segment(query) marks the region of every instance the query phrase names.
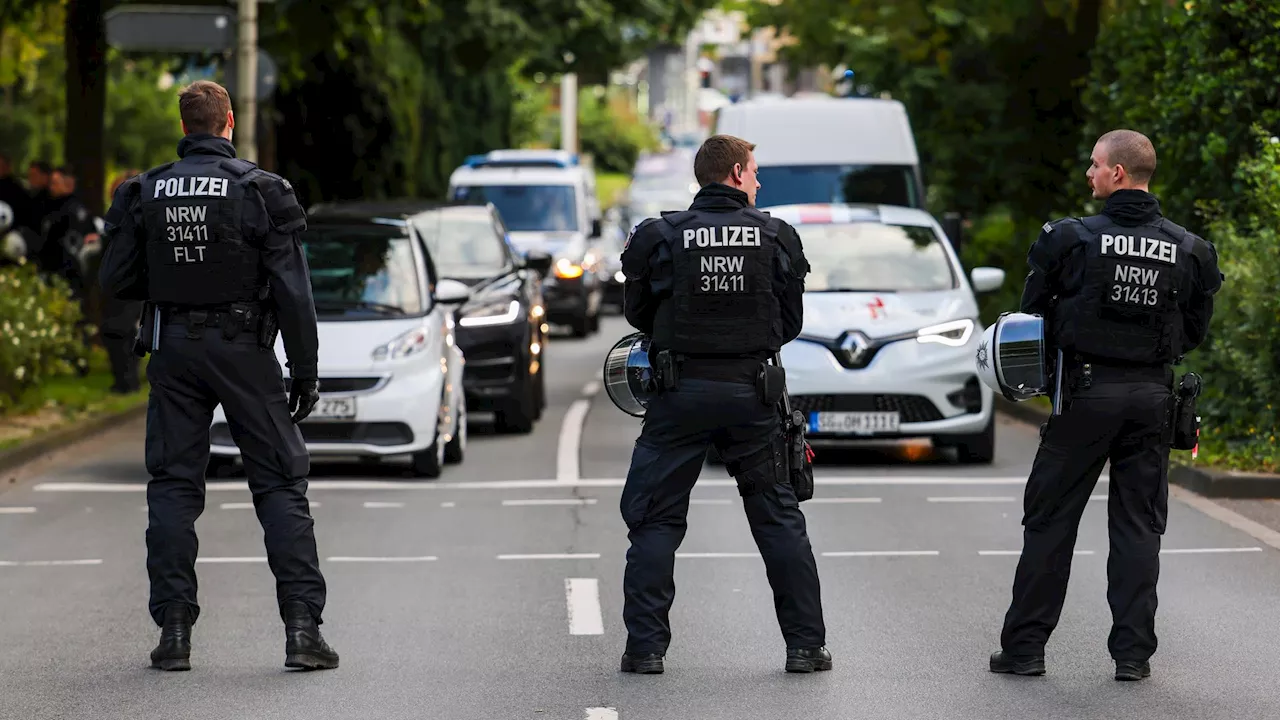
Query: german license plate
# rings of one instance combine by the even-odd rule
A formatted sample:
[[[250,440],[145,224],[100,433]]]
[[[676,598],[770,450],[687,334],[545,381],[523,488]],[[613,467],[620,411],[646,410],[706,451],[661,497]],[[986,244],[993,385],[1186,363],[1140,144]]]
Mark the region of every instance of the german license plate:
[[[890,433],[899,431],[900,414],[896,412],[811,412],[809,418],[809,432],[816,433],[847,434],[861,434]]]
[[[324,420],[345,420],[354,419],[356,415],[356,397],[321,397],[319,401],[307,419]]]

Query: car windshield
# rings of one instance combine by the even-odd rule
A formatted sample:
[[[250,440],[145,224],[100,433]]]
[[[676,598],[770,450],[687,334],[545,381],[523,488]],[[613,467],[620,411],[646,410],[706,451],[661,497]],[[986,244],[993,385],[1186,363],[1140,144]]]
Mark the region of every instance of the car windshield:
[[[391,235],[389,228],[312,228],[304,233],[302,240],[311,276],[314,299],[318,317],[381,319],[421,314],[425,310],[410,239],[399,234]]]
[[[467,204],[482,205],[487,202],[493,203],[498,210],[506,227],[513,232],[538,232],[579,231],[574,185],[475,185],[455,187],[453,199]]]
[[[499,237],[493,219],[487,214],[468,217],[451,216],[447,213],[433,213],[415,225],[424,240],[439,277],[462,280],[474,280],[498,276],[513,268],[503,239]]]
[[[757,192],[756,206],[762,208],[781,205],[819,203],[870,203],[913,207],[917,205],[913,170],[906,166],[831,165],[827,166],[763,166],[758,169],[757,178],[761,186]]]
[[[873,291],[878,292],[921,292],[949,290],[957,287],[957,281],[949,259],[938,237],[930,228],[881,224],[874,221],[847,224],[813,225],[796,225],[811,270],[805,281],[805,292]]]

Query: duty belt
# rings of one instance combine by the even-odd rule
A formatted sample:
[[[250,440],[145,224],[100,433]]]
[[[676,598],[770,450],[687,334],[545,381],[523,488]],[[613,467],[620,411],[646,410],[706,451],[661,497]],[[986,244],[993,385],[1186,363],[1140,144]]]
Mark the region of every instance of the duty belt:
[[[193,339],[201,337],[202,328],[221,328],[226,339],[232,339],[242,333],[256,334],[262,322],[262,309],[250,306],[242,308],[221,308],[214,310],[202,310],[186,308],[171,308],[166,311],[165,318],[168,322],[185,326],[187,330],[187,337]]]
[[[1122,365],[1086,360],[1071,370],[1070,374],[1075,388],[1087,387],[1094,382],[1151,382],[1172,387],[1174,379],[1172,365]]]

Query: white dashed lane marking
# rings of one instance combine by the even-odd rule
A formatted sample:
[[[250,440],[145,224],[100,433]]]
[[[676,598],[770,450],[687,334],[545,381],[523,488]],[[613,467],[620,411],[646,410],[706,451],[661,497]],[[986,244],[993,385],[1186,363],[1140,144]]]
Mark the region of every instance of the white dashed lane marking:
[[[15,567],[19,566],[30,567],[55,566],[84,566],[103,565],[103,559],[77,559],[75,560],[43,560],[21,561],[0,561],[0,567]]]
[[[496,557],[500,560],[552,560],[575,559],[600,559],[600,553],[544,553],[542,554],[501,554]]]
[[[599,584],[597,578],[567,578],[565,584],[569,626],[571,635],[602,635],[604,631],[599,595]]]
[[[37,512],[37,507],[0,506],[0,514],[31,514]]]
[[[362,507],[370,509],[397,508],[403,508],[406,504],[402,502],[385,502],[367,501],[363,503]]]
[[[572,506],[593,505],[597,503],[596,498],[566,498],[562,499],[550,498],[537,499],[503,500],[502,506]]]

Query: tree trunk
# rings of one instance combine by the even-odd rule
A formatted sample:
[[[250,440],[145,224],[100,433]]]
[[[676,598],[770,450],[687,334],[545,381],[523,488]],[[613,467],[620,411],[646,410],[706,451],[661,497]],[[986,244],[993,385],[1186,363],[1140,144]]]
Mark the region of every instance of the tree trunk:
[[[67,119],[64,143],[64,156],[74,169],[77,177],[77,194],[93,213],[100,215],[105,211],[104,124],[106,105],[107,73],[106,58],[107,46],[103,16],[107,0],[76,0],[67,4],[64,45],[66,61],[65,94]]]

